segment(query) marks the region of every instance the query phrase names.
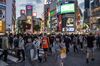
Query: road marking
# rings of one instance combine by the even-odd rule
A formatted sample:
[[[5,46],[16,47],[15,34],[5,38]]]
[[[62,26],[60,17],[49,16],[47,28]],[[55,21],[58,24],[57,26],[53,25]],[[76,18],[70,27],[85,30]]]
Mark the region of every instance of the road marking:
[[[5,61],[0,60],[0,66],[7,66],[9,64],[5,62],[3,62]]]
[[[7,59],[12,61],[15,62],[18,60],[17,58],[10,55],[8,55]],[[0,56],[2,53],[3,52],[0,52]]]
[[[18,59],[15,57],[8,55],[8,59],[14,62],[16,62]]]

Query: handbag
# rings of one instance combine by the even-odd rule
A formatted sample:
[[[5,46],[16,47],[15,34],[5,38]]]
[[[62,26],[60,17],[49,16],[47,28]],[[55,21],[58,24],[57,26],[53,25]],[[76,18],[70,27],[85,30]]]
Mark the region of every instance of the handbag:
[[[60,58],[62,59],[66,58],[66,48],[62,48],[60,51]]]

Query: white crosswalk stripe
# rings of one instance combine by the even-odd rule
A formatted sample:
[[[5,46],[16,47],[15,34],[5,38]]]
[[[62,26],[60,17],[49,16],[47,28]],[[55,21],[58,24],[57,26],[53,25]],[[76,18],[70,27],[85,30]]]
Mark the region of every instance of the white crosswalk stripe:
[[[18,61],[17,60],[17,58],[10,55],[8,55],[8,59],[14,62]]]
[[[7,66],[9,64],[5,62],[3,62],[5,61],[0,60],[0,66]]]
[[[13,62],[16,62],[17,60],[17,58],[11,55],[8,55],[7,59]],[[4,60],[0,60],[0,66],[7,66],[8,64],[9,63],[2,61]],[[3,52],[0,52],[0,56],[2,53]]]

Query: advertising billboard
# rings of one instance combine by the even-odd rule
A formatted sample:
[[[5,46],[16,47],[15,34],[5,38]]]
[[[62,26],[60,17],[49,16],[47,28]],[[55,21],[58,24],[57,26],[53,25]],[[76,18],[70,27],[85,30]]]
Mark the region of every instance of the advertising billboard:
[[[33,11],[32,13],[33,7],[32,5],[26,5],[26,15],[28,16],[32,16],[32,15]]]
[[[25,10],[20,10],[20,15],[25,14]]]
[[[60,10],[60,12],[61,14],[66,13],[74,13],[75,11],[75,4],[73,3],[69,3],[61,5]]]
[[[52,10],[51,12],[50,10],[50,16],[54,16],[56,14],[56,10]]]
[[[5,33],[5,24],[1,19],[0,22],[0,33]]]
[[[67,27],[66,30],[68,32],[74,32],[75,30],[75,28],[73,27]]]

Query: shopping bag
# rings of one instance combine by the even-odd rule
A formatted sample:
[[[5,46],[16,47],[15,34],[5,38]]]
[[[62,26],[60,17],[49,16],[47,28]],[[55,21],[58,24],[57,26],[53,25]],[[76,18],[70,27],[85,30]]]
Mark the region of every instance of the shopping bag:
[[[34,60],[34,49],[30,49],[30,54],[31,60]]]
[[[66,57],[66,48],[64,48],[60,50],[60,55],[61,59],[67,58]]]

